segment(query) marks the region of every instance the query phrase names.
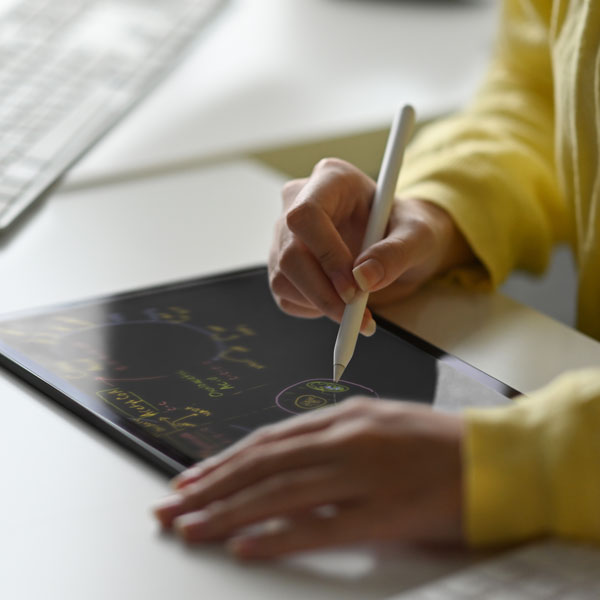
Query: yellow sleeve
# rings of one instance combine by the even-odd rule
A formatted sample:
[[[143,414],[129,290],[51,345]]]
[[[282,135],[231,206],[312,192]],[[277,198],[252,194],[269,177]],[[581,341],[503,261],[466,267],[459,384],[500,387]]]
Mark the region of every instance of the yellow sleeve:
[[[570,372],[528,397],[519,398],[511,405],[496,409],[472,409],[466,412],[467,431],[464,452],[466,510],[465,521],[467,540],[475,546],[508,544],[543,535],[552,535],[600,543],[600,368]]]
[[[400,197],[414,197],[429,200],[445,208],[453,217],[486,270],[495,287],[515,268],[524,268],[538,273],[546,267],[552,245],[557,241],[568,239],[567,213],[557,177],[554,158],[554,121],[553,82],[549,43],[550,3],[545,0],[504,0],[495,55],[486,79],[474,100],[463,112],[425,127],[408,150],[398,187]]]

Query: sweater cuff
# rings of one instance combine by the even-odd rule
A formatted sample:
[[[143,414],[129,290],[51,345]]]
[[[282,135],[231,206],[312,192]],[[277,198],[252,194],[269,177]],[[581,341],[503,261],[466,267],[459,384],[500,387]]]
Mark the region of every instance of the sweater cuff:
[[[485,281],[488,289],[496,289],[507,276],[512,267],[511,258],[502,254],[502,244],[496,243],[494,238],[497,234],[494,221],[485,210],[474,210],[473,205],[466,199],[469,195],[459,193],[451,186],[431,178],[426,181],[415,183],[406,187],[398,189],[398,194],[404,197],[422,199],[432,203],[445,210],[452,218],[481,264],[477,267],[457,268],[452,271],[453,276],[469,288],[482,288]]]
[[[465,412],[466,431],[463,455],[466,538],[473,546],[509,544],[546,534],[600,542],[600,479],[597,474],[600,456],[600,369],[590,368],[564,374],[527,398],[520,397],[511,405],[493,409],[472,409]]]
[[[516,404],[496,409],[473,409],[466,412],[467,431],[464,452],[466,514],[465,523],[467,540],[471,546],[503,545],[542,535],[547,531],[550,517],[547,513],[548,488],[540,437],[534,430],[537,426],[532,423],[525,405],[527,401],[518,398]]]

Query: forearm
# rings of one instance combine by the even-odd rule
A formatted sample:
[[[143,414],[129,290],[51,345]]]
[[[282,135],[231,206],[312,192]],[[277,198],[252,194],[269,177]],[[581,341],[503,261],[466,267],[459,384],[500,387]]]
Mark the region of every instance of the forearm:
[[[533,18],[516,0],[505,1],[504,25],[501,29],[497,52],[487,77],[476,98],[464,112],[424,128],[408,151],[397,193],[429,199],[450,213],[495,285],[499,284],[513,268],[523,268],[538,272],[545,268],[553,242],[568,239],[572,232],[555,166],[554,153],[554,118],[552,70],[544,24]]]

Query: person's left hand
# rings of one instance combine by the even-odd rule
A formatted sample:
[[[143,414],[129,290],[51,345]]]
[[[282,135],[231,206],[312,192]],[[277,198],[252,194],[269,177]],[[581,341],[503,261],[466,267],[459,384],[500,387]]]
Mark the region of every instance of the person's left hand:
[[[175,479],[176,493],[155,506],[155,513],[164,528],[172,528],[189,543],[229,539],[229,548],[239,556],[247,558],[267,558],[297,551],[374,540],[400,540],[418,542],[462,542],[461,520],[462,506],[461,445],[464,426],[460,417],[437,413],[424,406],[410,403],[359,398],[259,429],[224,452],[189,469]],[[263,527],[251,533],[242,528],[279,517],[279,527]]]

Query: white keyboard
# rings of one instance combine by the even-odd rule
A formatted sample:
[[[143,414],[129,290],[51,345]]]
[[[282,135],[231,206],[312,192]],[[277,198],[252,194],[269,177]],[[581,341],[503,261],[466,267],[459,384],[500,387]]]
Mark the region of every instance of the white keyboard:
[[[68,166],[96,141],[167,72],[186,45],[195,37],[203,23],[225,0],[0,0],[0,230],[6,227],[66,170]]]
[[[600,600],[600,549],[561,542],[544,542],[525,547],[505,554],[413,590],[399,594],[387,600]]]

